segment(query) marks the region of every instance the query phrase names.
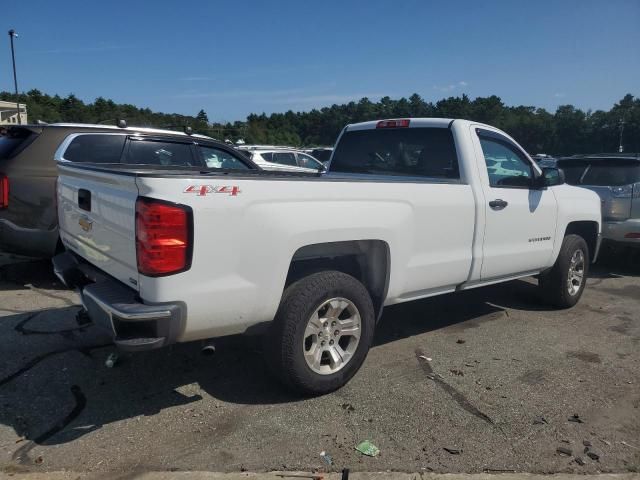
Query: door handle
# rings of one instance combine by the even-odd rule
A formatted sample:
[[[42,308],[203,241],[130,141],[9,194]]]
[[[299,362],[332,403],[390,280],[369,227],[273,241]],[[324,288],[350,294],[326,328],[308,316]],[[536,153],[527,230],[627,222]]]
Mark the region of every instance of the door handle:
[[[508,202],[501,199],[497,199],[489,202],[489,205],[492,209],[497,210],[501,210],[507,207],[508,206]]]
[[[84,189],[78,189],[78,205],[80,209],[87,211],[91,211],[91,191]]]

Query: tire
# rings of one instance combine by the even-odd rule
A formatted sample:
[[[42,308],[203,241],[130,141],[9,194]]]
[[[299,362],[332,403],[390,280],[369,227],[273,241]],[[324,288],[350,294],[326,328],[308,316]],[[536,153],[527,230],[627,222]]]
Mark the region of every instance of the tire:
[[[571,308],[578,302],[584,290],[588,276],[590,261],[588,245],[582,237],[573,234],[565,236],[557,259],[553,267],[548,271],[540,274],[539,285],[544,301],[560,309]],[[579,259],[574,269],[575,274],[571,283],[569,278],[572,261]],[[580,283],[576,286],[578,274],[580,270],[580,256],[582,260],[581,269],[582,277]]]
[[[365,359],[373,339],[375,324],[374,310],[370,295],[361,282],[349,275],[336,271],[324,271],[309,275],[290,285],[284,292],[277,314],[266,337],[265,353],[271,370],[285,386],[297,392],[309,395],[321,395],[334,391],[347,383],[360,368]],[[341,365],[335,359],[347,359]]]

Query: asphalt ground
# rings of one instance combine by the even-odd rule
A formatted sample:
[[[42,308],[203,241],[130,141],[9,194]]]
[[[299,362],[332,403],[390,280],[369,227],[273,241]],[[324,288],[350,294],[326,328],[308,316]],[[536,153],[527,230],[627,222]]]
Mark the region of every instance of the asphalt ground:
[[[602,259],[594,269],[581,303],[571,310],[554,311],[540,301],[535,280],[527,279],[386,308],[365,365],[348,385],[337,392],[318,398],[299,398],[287,392],[266,372],[258,341],[236,337],[219,343],[213,357],[200,354],[201,344],[178,345],[153,352],[121,356],[112,369],[104,363],[115,350],[95,327],[77,325],[78,296],[57,283],[48,262],[24,262],[0,256],[0,316],[0,473],[64,471],[105,473],[197,470],[229,472],[286,470],[305,471],[351,471],[592,473],[603,472],[638,472],[640,465],[640,257],[618,252]],[[381,449],[378,457],[367,457],[353,449],[361,440],[369,440]]]

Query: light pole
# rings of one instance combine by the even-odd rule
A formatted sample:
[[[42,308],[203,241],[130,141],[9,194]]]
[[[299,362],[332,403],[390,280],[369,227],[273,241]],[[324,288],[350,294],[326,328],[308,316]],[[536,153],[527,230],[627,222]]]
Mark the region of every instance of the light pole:
[[[619,140],[619,153],[623,153],[624,149],[623,142],[623,134],[625,122],[624,115],[623,113],[623,116],[619,123],[620,127]]]
[[[21,124],[21,116],[19,99],[18,95],[18,91],[16,69],[14,47],[14,37],[19,37],[13,28],[7,32],[10,38],[10,39],[13,69],[14,85],[16,100],[17,112],[18,120],[18,124]]]

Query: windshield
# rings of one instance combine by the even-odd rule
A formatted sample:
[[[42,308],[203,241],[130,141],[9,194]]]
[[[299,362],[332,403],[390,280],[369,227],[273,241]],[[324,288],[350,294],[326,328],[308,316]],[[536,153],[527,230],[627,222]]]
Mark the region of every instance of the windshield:
[[[451,131],[446,128],[395,128],[391,129],[375,129],[348,131],[340,138],[330,166],[332,172],[354,173],[451,178],[459,178],[457,157]]]

